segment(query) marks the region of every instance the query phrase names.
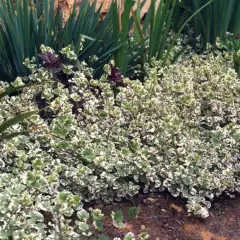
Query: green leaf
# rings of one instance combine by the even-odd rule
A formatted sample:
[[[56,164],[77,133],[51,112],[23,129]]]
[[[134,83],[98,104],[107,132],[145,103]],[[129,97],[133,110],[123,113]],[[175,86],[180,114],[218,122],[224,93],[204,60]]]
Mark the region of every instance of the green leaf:
[[[133,219],[138,217],[140,209],[139,207],[130,207],[128,210],[128,215],[130,219]]]
[[[18,136],[22,135],[26,135],[30,134],[26,131],[22,131],[20,132],[16,132],[9,134],[4,134],[0,135],[0,142],[4,140],[10,140]]]
[[[60,141],[56,143],[56,148],[61,149],[67,149],[69,146],[69,142],[65,141]]]
[[[24,121],[24,120],[32,115],[37,113],[39,111],[32,111],[28,112],[18,115],[17,116],[10,119],[6,121],[0,125],[0,133],[2,133],[7,129],[20,122]]]
[[[38,221],[42,221],[40,222],[44,221],[44,217],[39,211],[33,210],[30,212],[30,216],[34,219]]]
[[[77,195],[73,195],[72,198],[72,202],[71,200],[72,205],[76,207],[80,204],[81,200],[81,197]]]
[[[89,217],[89,213],[84,209],[80,209],[82,210],[78,211],[77,216],[79,220],[84,222],[88,221]]]
[[[181,33],[184,28],[193,18],[195,16],[206,7],[214,1],[215,0],[209,0],[208,2],[192,14],[184,23],[175,35],[172,40],[171,44],[168,46],[166,55],[165,56],[163,60],[163,65],[166,65],[167,61],[176,41],[179,37]]]
[[[114,226],[119,227],[123,227],[124,225],[123,220],[124,222],[124,217],[122,211],[118,210],[117,211],[113,211],[111,214],[111,215],[113,222]]]
[[[138,239],[143,240],[147,240],[151,237],[150,236],[147,232],[143,232],[137,236],[140,238]]]
[[[188,4],[192,12],[196,12],[205,5],[207,4],[209,5],[204,8],[196,15],[191,19],[191,25],[193,29],[195,36],[201,36],[200,38],[203,49],[206,49],[208,43],[215,45],[216,37],[223,38],[226,32],[238,33],[240,30],[240,0],[216,0],[212,1],[206,0],[194,0]]]
[[[83,232],[85,232],[89,230],[89,225],[87,223],[83,222],[79,222],[78,225],[79,229]]]
[[[135,237],[133,233],[128,233],[124,238],[124,240],[135,240]]]
[[[97,219],[99,220],[94,221],[95,225],[98,230],[103,230],[103,224],[102,219]]]
[[[176,53],[171,61],[171,64],[174,64],[183,53],[187,50],[188,46],[186,46],[181,49]]]
[[[142,67],[142,71],[144,67],[144,63],[145,63],[147,58],[145,50],[145,39],[144,34],[141,28],[139,20],[136,15],[132,8],[131,7],[131,11],[135,25],[135,33],[137,33],[137,37],[139,40],[141,47],[141,55],[142,61],[141,59]]]
[[[109,240],[109,239],[106,235],[102,234],[98,236],[98,240]]]
[[[63,202],[66,201],[66,200],[69,195],[69,193],[67,192],[60,192],[58,195],[58,199]]]
[[[122,12],[122,15],[119,9],[118,8],[117,3],[115,0],[112,4],[112,10],[111,8],[112,16],[113,36],[113,41],[115,46],[122,45],[119,49],[114,55],[114,58],[116,66],[121,70],[122,74],[126,74],[129,59],[126,53],[127,47],[127,41],[129,38],[128,34],[131,26],[130,15],[131,9],[134,5],[134,1],[133,0],[129,0],[124,2],[123,14]]]
[[[95,154],[93,150],[88,148],[84,150],[82,154],[84,158],[85,159],[89,161],[90,161],[94,160],[95,156]]]
[[[5,91],[0,93],[0,100],[4,97],[9,95],[10,94],[21,90],[27,87],[30,87],[35,85],[37,84],[32,83],[31,84],[27,84],[22,86],[16,87],[10,87],[5,90]]]
[[[29,181],[31,182],[35,180],[35,176],[33,172],[28,172],[27,175],[28,182]]]
[[[44,162],[42,160],[38,159],[37,159],[33,161],[32,164],[32,168],[35,169],[40,169],[44,166]]]
[[[104,20],[99,21],[101,10],[101,6],[96,12],[96,0],[92,4],[87,0],[82,0],[81,7],[75,4],[65,25],[63,23],[63,13],[61,8],[54,9],[54,1],[44,0],[28,1],[30,0],[17,0],[16,11],[14,9],[12,0],[0,0],[0,19],[1,23],[0,34],[0,67],[2,76],[8,76],[7,81],[12,81],[18,76],[25,76],[29,74],[29,70],[22,64],[26,58],[31,58],[39,53],[41,44],[47,45],[52,48],[57,52],[64,46],[72,45],[76,52],[80,61],[88,62],[90,56],[96,55],[100,60],[106,52],[114,52],[115,45],[113,44],[112,31],[112,27],[110,23],[110,13],[108,13]],[[101,71],[105,62],[98,60],[93,64],[90,66]],[[83,52],[79,46],[81,40],[80,36],[85,36]],[[106,60],[109,61],[112,55],[110,54]]]

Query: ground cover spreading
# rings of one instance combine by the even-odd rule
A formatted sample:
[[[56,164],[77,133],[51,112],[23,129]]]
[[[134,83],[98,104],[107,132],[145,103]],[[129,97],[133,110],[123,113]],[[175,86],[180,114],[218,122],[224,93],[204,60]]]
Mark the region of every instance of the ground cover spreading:
[[[147,76],[144,81],[132,80],[114,74],[118,70],[111,65],[105,65],[105,72],[99,80],[91,79],[92,69],[88,68],[84,62],[78,64],[78,69],[60,60],[51,48],[43,46],[41,57],[46,63],[38,69],[33,61],[26,60],[25,64],[33,71],[29,77],[16,79],[11,85],[22,90],[1,98],[1,124],[22,112],[37,111],[32,116],[7,129],[9,134],[19,132],[24,133],[9,140],[1,140],[1,204],[0,215],[2,224],[1,235],[4,240],[11,236],[15,239],[54,239],[73,239],[83,235],[91,235],[91,218],[94,227],[98,228],[103,216],[100,210],[94,209],[90,215],[84,208],[84,203],[94,201],[110,201],[133,197],[141,191],[146,192],[168,191],[174,196],[180,196],[186,199],[188,211],[206,218],[212,200],[223,193],[232,194],[239,191],[240,107],[240,87],[238,75],[235,71],[231,53],[207,53],[203,55],[191,54],[180,62],[163,68],[161,62],[153,61],[151,66],[146,66]],[[68,62],[76,62],[76,55],[68,46],[60,52]],[[44,216],[46,212],[50,214],[50,223],[45,223]],[[1,81],[1,90],[8,89],[9,84]],[[118,214],[113,219],[119,219]]]
[[[0,239],[8,240],[15,239],[56,239],[60,240],[85,239],[108,240],[107,234],[115,240],[143,240],[163,236],[165,228],[173,230],[169,239],[183,238],[199,226],[198,235],[204,239],[213,238],[224,240],[233,233],[207,231],[204,225],[187,220],[187,214],[207,219],[214,200],[223,194],[232,197],[239,192],[240,150],[240,37],[239,13],[240,5],[239,0],[164,0],[160,1],[152,0],[147,13],[142,17],[143,1],[126,0],[120,10],[114,0],[103,18],[101,7],[97,9],[97,1],[81,1],[81,5],[75,4],[66,20],[62,10],[53,1],[43,0],[30,1],[26,0],[0,0],[0,130]],[[158,231],[149,234],[158,219],[152,212],[166,214]],[[183,220],[189,223],[182,226],[183,234],[175,225]],[[169,228],[170,218],[177,214],[176,223]],[[235,216],[230,218],[228,222],[238,221],[238,209]],[[167,192],[182,202],[168,198]],[[117,201],[121,203],[114,206],[105,205]],[[222,222],[221,226],[228,221],[218,217]],[[153,226],[141,226],[147,222]],[[231,216],[232,210],[225,209]],[[166,202],[160,201],[166,195]],[[214,222],[207,220],[210,225]],[[187,237],[196,237],[191,234]],[[158,236],[160,230],[164,231]]]

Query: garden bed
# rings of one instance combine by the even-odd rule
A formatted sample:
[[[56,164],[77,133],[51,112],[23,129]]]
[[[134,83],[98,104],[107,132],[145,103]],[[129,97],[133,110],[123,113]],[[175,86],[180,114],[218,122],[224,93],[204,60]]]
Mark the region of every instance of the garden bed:
[[[142,17],[142,6],[139,0],[135,10],[133,0],[124,1],[124,8],[120,8],[114,0],[104,18],[99,8],[96,12],[97,0],[92,6],[89,0],[82,1],[81,8],[76,4],[65,22],[62,9],[55,9],[54,1],[40,0],[33,2],[18,0],[14,6],[11,0],[3,0],[4,4],[0,4],[0,72],[2,79],[0,85],[0,240],[111,240],[172,240],[234,240],[239,239],[238,225],[240,208],[237,203],[239,196],[232,200],[233,195],[240,193],[240,32],[239,24],[240,2],[225,0],[222,5],[213,0],[197,1],[169,0],[161,1],[156,10],[156,0],[152,0],[147,14]]]
[[[228,197],[222,196],[214,202],[210,213],[210,217],[206,219],[197,218],[193,216],[189,216],[182,201],[183,200],[173,198],[168,194],[164,194],[140,195],[131,201],[124,201],[120,203],[116,203],[109,205],[95,205],[96,208],[102,209],[106,216],[110,216],[111,212],[121,209],[124,214],[126,226],[122,229],[118,229],[112,225],[110,218],[104,223],[104,233],[111,238],[116,236],[122,238],[129,230],[138,235],[143,229],[150,234],[150,240],[208,240],[240,240],[240,196],[238,195],[232,199]],[[130,220],[127,213],[129,208],[134,206],[140,208],[138,219]]]

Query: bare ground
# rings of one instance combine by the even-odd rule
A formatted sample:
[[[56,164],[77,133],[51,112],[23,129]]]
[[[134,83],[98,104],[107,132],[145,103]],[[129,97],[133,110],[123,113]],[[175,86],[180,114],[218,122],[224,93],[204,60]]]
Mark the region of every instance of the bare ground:
[[[137,235],[142,231],[142,229],[150,234],[150,240],[240,240],[240,195],[232,199],[222,196],[213,203],[210,213],[210,217],[206,219],[202,219],[189,215],[186,210],[185,205],[181,200],[172,198],[169,194],[158,194],[156,195],[141,195],[130,201],[125,201],[108,205],[94,205],[103,210],[107,217],[104,223],[105,229],[103,233],[111,239],[115,237],[123,237],[127,232],[131,231]],[[123,210],[125,217],[125,227],[120,229],[113,226],[110,217],[111,212],[115,210]],[[129,220],[127,214],[129,207],[140,207],[139,217],[133,220]]]

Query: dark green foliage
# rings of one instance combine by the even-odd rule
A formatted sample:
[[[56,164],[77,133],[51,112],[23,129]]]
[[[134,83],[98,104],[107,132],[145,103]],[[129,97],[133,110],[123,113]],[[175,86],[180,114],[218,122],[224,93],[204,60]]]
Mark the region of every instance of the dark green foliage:
[[[116,210],[118,211],[113,211],[111,215],[114,226],[119,227],[123,227],[124,225],[124,218],[123,214],[121,210]]]
[[[151,63],[151,59],[163,60],[163,65],[169,62],[175,62],[185,49],[181,49],[170,59],[171,52],[182,31],[187,24],[193,28],[195,37],[201,34],[201,42],[204,48],[209,43],[214,44],[217,36],[222,37],[228,31],[235,33],[240,33],[240,0],[162,0],[156,9],[156,0],[152,0],[149,10],[141,25],[140,13],[145,1],[141,2],[138,0],[136,10],[133,10],[134,0],[124,1],[124,12],[120,14],[116,1],[112,3],[109,10],[104,19],[100,21],[101,13],[101,7],[96,10],[96,0],[92,4],[87,0],[83,0],[80,8],[75,4],[66,23],[64,23],[62,9],[54,9],[54,1],[46,0],[17,0],[14,6],[11,0],[0,0],[0,19],[1,23],[0,34],[0,78],[11,81],[18,76],[25,76],[29,74],[28,69],[22,64],[26,58],[31,58],[39,53],[41,44],[51,47],[58,53],[61,48],[70,45],[77,55],[79,60],[87,62],[94,70],[94,76],[98,77],[102,74],[104,65],[113,59],[123,75],[131,75],[138,64],[143,72],[145,63]],[[132,30],[132,40],[130,40],[130,30]],[[170,33],[173,29],[170,42]],[[83,37],[85,41],[81,42]]]
[[[113,44],[111,35],[112,31],[109,22],[110,20],[109,13],[104,20],[100,21],[101,6],[96,12],[96,0],[91,6],[88,0],[84,0],[79,10],[75,3],[68,20],[64,26],[62,9],[54,10],[54,1],[44,0],[36,0],[36,3],[31,0],[16,0],[16,8],[10,0],[0,0],[0,18],[2,26],[0,30],[0,68],[1,76],[7,77],[11,81],[17,76],[24,76],[28,74],[28,70],[23,64],[24,60],[37,55],[40,51],[41,44],[52,47],[57,52],[62,48],[71,44],[75,52],[78,54],[79,60],[88,62],[91,55],[96,55],[99,59],[91,65],[98,71],[108,61],[113,53],[117,48]],[[81,36],[86,36],[83,46],[84,51],[80,51],[81,47]]]
[[[223,38],[226,32],[236,33],[240,32],[240,0],[213,0],[211,4],[206,7],[198,14],[193,18],[192,25],[195,37],[201,35],[201,43],[204,49],[206,47],[207,43],[214,44],[217,37]],[[184,0],[183,3],[186,8],[190,8],[194,12],[196,11],[205,4],[209,2],[209,0]]]
[[[128,210],[128,217],[131,219],[137,218],[139,214],[140,208],[138,207],[130,207]]]

